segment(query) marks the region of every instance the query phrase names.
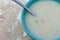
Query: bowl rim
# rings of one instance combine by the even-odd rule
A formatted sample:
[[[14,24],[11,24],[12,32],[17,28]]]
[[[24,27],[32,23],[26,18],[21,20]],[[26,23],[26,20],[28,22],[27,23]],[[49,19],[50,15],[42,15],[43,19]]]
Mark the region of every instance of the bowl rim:
[[[26,25],[25,20],[26,10],[24,9],[22,9],[19,14],[19,20],[21,24],[23,29],[29,37],[33,39],[34,40],[41,40],[41,38],[39,38],[32,34],[28,29]],[[36,2],[37,1],[41,1],[39,0],[30,0],[26,3],[25,7],[26,6],[29,8],[31,5],[32,4]],[[59,3],[60,3],[60,1],[58,0],[52,0],[55,1]]]
[[[19,15],[20,22],[22,26],[22,27],[27,34],[29,36],[33,39],[36,40],[40,40],[40,39],[33,35],[28,29],[26,25],[25,20],[26,10],[24,9],[22,9]],[[25,6],[27,6],[29,8],[31,5],[32,4],[37,1],[39,0],[31,0],[30,2],[29,0]]]

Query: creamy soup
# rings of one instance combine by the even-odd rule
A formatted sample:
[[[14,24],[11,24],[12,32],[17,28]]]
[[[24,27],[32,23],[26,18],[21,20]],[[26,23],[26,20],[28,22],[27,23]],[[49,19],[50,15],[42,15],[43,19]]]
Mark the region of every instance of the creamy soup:
[[[27,11],[26,18],[25,17],[26,20],[26,24],[31,33],[38,37],[39,38],[41,38],[45,40],[46,38],[46,40],[55,38],[60,37],[60,4],[58,2],[52,1],[39,1],[30,6],[30,10],[31,8],[36,14],[36,16],[35,17],[31,16]]]

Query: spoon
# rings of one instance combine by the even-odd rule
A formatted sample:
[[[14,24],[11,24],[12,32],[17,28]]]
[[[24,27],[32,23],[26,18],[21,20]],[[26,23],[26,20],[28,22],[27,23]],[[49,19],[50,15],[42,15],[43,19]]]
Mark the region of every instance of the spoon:
[[[36,13],[31,10],[25,6],[18,0],[12,0],[15,2],[25,9],[26,10],[33,16],[36,16]]]

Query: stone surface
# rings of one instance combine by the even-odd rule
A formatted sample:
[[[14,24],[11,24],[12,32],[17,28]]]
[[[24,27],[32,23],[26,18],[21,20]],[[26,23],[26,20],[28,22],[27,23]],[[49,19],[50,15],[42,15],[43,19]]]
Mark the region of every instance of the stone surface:
[[[28,36],[24,37],[23,36],[24,31],[23,30],[21,27],[20,22],[19,24],[19,20],[17,20],[18,15],[22,8],[22,7],[17,4],[11,0],[0,0],[0,40],[30,40],[30,38]],[[24,4],[26,4],[27,0],[22,0],[20,1]]]

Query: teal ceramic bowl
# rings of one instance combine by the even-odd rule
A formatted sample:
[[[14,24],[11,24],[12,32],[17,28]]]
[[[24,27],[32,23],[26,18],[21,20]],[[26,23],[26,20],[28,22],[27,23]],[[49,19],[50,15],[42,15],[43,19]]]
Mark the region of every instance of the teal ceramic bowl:
[[[29,29],[28,29],[26,25],[27,25],[25,22],[25,20],[26,10],[24,9],[23,8],[19,15],[21,26],[22,24],[22,27],[29,37],[30,37],[34,40],[42,40],[42,39],[37,37],[33,34],[31,33]],[[30,6],[38,1],[41,1],[39,0],[31,0],[27,2],[26,7],[28,7],[29,9]],[[60,0],[53,0],[55,1],[59,3],[60,3]],[[60,40],[60,37],[58,37],[54,40]]]

